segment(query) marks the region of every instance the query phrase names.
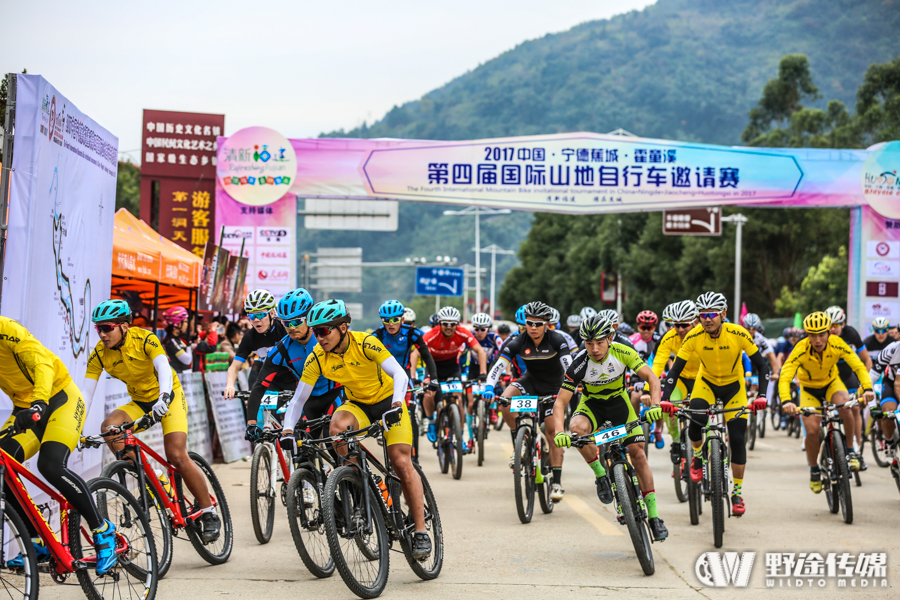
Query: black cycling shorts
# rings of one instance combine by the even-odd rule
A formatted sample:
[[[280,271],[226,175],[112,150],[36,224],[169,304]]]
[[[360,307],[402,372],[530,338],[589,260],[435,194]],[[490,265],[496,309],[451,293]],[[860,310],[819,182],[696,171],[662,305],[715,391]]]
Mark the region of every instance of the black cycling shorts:
[[[438,381],[445,381],[454,378],[460,379],[462,374],[461,371],[460,366],[457,360],[451,360],[447,361],[439,361],[435,363],[437,372]]]
[[[530,371],[526,371],[524,375],[511,384],[519,390],[524,395],[537,396],[557,395],[561,387],[562,382],[550,382],[540,381],[533,377]]]

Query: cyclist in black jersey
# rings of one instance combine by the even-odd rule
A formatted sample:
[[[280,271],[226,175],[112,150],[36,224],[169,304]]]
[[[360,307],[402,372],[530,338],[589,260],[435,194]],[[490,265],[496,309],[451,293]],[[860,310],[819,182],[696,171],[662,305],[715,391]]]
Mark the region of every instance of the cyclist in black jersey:
[[[518,356],[527,363],[527,370],[519,379],[508,386],[503,393],[506,398],[521,395],[545,396],[558,394],[565,372],[571,363],[568,341],[559,332],[550,330],[548,326],[552,311],[550,307],[541,302],[531,302],[524,306],[526,333],[511,338],[501,348],[499,357],[489,372],[486,388],[492,390],[507,365],[513,364]],[[562,460],[564,451],[551,445],[550,451],[553,482],[551,497],[555,503],[562,499],[564,491],[561,487]],[[511,432],[513,443],[515,443],[515,416],[507,407],[503,407],[503,417]],[[545,435],[552,440],[556,433],[551,419],[545,422]],[[546,414],[553,414],[551,405]]]

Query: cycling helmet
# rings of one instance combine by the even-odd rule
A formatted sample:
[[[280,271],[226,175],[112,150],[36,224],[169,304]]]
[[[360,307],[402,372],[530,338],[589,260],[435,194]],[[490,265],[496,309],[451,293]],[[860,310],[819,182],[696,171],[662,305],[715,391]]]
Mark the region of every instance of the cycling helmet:
[[[609,309],[605,309],[596,314],[595,316],[602,315],[609,319],[613,324],[614,328],[619,326],[619,318],[618,314],[615,310]]]
[[[525,317],[525,309],[526,305],[522,305],[515,313],[515,319],[517,324],[523,326],[525,325],[526,318]]]
[[[829,315],[825,312],[818,311],[810,314],[803,320],[803,326],[806,332],[810,334],[818,334],[828,332],[832,324],[832,321]]]
[[[404,323],[414,323],[416,320],[416,314],[413,309],[407,307],[404,309],[403,318]]]
[[[168,323],[177,326],[179,325],[188,319],[189,315],[188,311],[183,307],[177,305],[166,310],[162,315],[164,320]]]
[[[559,311],[551,307],[551,315],[549,321],[550,325],[558,325],[560,320],[560,315]]]
[[[749,313],[742,319],[743,326],[746,328],[753,328],[758,329],[761,324],[761,320],[757,314],[753,313]]]
[[[436,327],[438,324],[438,315],[436,314],[432,314],[429,319],[429,323],[431,327]]]
[[[655,327],[658,322],[658,318],[656,314],[652,311],[648,310],[644,310],[637,315],[636,322],[639,326],[643,325],[653,327]]]
[[[309,292],[303,288],[298,288],[290,291],[281,298],[277,305],[277,318],[286,320],[297,319],[307,315],[314,304],[313,299]]]
[[[591,307],[583,307],[579,314],[582,322],[591,318],[598,314],[596,310]]]
[[[351,323],[351,317],[343,301],[336,299],[329,299],[315,304],[308,313],[308,324],[310,327],[323,326],[334,326],[343,323]]]
[[[580,316],[575,314],[567,316],[567,327],[580,327],[582,320]]]
[[[262,289],[258,289],[249,293],[244,302],[244,310],[249,314],[265,312],[276,308],[276,299],[268,290]]]
[[[549,322],[552,315],[552,308],[544,303],[539,301],[534,301],[525,305],[524,311],[526,318],[531,317],[546,320]]]
[[[696,305],[699,311],[721,311],[727,308],[727,301],[724,295],[719,293],[710,291],[700,295],[696,301]]]
[[[675,305],[675,303],[666,306],[663,310],[661,316],[663,322],[670,324],[673,322],[672,315],[672,310]]]
[[[488,314],[484,313],[478,313],[472,316],[472,325],[478,327],[483,327],[490,328],[493,323],[491,318]]]
[[[92,321],[95,323],[108,322],[112,321],[117,322],[131,322],[132,316],[130,306],[124,300],[118,299],[110,299],[99,304],[94,310],[92,314]]]
[[[760,323],[756,328],[758,333],[759,333],[763,335],[765,334],[765,326],[764,326],[761,321]]]
[[[785,327],[782,332],[782,336],[786,338],[796,334],[793,333],[793,328],[791,327]]]
[[[459,323],[461,316],[459,310],[451,306],[447,306],[440,309],[437,314],[438,322],[454,322]]]
[[[887,318],[883,317],[878,317],[872,320],[872,325],[873,329],[886,329],[890,327],[889,322]]]
[[[505,323],[503,323],[498,326],[498,333],[503,334],[509,334],[510,332],[510,327]]]
[[[604,314],[607,311],[603,311],[589,319],[582,322],[579,332],[581,337],[586,340],[599,339],[604,339],[609,337],[615,333],[615,327],[608,315]]]
[[[671,316],[673,323],[689,323],[694,321],[698,315],[698,310],[695,303],[690,300],[685,300],[680,302],[670,305],[671,311]]]
[[[388,318],[402,317],[404,313],[405,308],[402,303],[397,300],[388,300],[379,307],[379,317],[383,319]]]
[[[618,332],[625,336],[629,336],[634,334],[634,330],[631,326],[626,323],[621,323],[617,328]]]
[[[844,310],[840,307],[835,305],[828,308],[824,311],[830,319],[832,324],[839,325],[844,324],[846,320],[846,315]]]

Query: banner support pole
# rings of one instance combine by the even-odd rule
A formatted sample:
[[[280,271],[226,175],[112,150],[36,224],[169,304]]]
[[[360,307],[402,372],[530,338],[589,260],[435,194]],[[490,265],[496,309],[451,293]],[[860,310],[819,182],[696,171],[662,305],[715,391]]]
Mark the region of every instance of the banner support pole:
[[[12,170],[13,158],[17,84],[17,73],[8,73],[8,92],[6,113],[3,128],[2,155],[4,163],[0,169],[0,300],[2,300],[2,292],[8,227],[10,174]]]

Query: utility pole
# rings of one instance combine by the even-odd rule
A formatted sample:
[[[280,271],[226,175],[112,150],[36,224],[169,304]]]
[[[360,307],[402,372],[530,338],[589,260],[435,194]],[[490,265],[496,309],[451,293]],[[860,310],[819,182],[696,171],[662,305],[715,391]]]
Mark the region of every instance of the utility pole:
[[[742,214],[738,213],[730,216],[721,218],[721,222],[728,222],[736,224],[735,269],[735,283],[733,312],[731,318],[733,322],[739,322],[741,310],[741,271],[742,249],[742,227],[749,220]]]

